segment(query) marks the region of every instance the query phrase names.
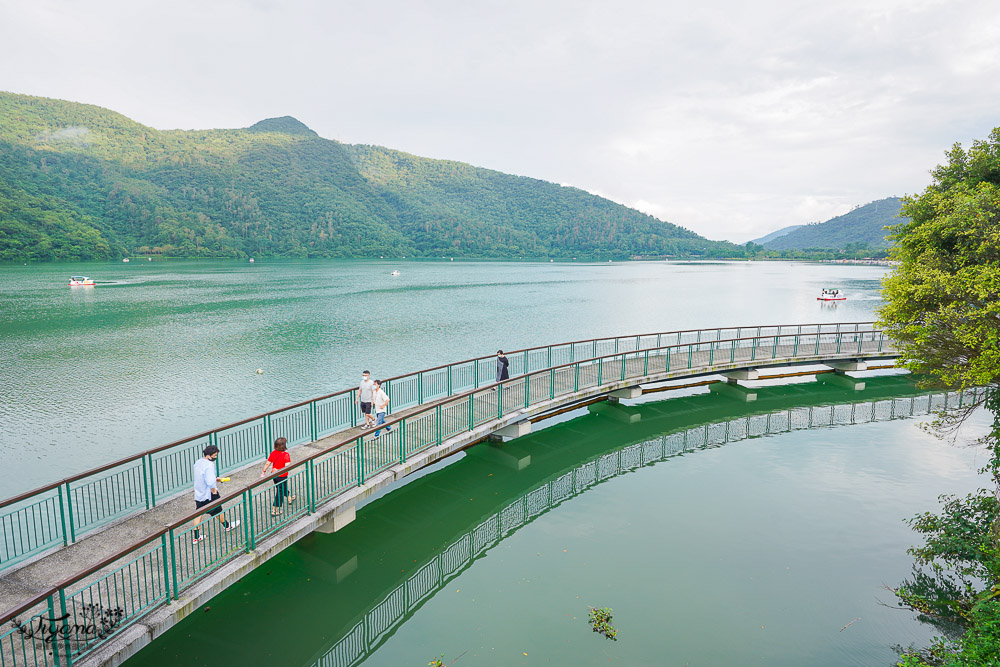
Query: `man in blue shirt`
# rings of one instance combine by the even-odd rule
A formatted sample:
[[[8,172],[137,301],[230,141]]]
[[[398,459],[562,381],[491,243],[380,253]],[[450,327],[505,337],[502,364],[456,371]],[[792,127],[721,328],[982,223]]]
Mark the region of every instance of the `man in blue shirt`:
[[[220,449],[213,445],[208,445],[203,451],[204,456],[195,462],[193,469],[194,496],[196,508],[201,508],[219,499],[220,495],[216,484],[221,480],[217,477],[216,464]],[[205,538],[200,536],[198,526],[202,521],[205,515],[200,515],[194,521],[193,543],[197,543]],[[227,532],[233,530],[240,525],[240,521],[237,519],[230,523],[223,514],[219,518]],[[211,516],[218,516],[222,511],[222,506],[220,505],[207,512]]]

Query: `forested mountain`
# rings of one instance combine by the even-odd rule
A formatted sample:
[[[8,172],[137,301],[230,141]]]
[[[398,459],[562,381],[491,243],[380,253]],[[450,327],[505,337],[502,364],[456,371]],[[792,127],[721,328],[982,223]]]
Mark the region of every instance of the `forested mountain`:
[[[757,244],[762,245],[776,238],[786,235],[795,230],[806,225],[790,225],[753,240],[750,242]]]
[[[833,218],[825,222],[806,225],[789,233],[762,243],[769,250],[802,249],[833,249],[842,250],[849,247],[879,249],[888,248],[889,243],[885,238],[888,232],[884,227],[901,223],[906,220],[897,217],[902,202],[899,197],[888,197],[859,207],[845,214]]]
[[[0,92],[0,259],[59,259],[102,258],[133,254],[232,257],[252,255],[298,257],[430,256],[501,257],[578,256],[741,256],[743,249],[728,243],[708,241],[695,233],[578,189],[447,161],[423,158],[375,146],[352,146],[325,139],[291,116],[264,120],[246,129],[158,131],[101,107]]]

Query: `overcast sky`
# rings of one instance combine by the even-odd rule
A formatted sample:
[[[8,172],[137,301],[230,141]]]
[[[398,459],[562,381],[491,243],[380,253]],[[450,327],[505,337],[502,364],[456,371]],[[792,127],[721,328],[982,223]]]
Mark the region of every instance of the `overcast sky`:
[[[784,226],[828,219],[874,199],[921,191],[949,145],[985,137],[1000,121],[1000,2],[993,0],[894,0],[638,2],[469,2],[200,1],[192,2],[0,0],[0,89],[101,105],[158,129],[244,127],[266,117],[293,115],[325,137],[352,143],[369,143],[573,185],[637,208],[712,238],[743,242]]]

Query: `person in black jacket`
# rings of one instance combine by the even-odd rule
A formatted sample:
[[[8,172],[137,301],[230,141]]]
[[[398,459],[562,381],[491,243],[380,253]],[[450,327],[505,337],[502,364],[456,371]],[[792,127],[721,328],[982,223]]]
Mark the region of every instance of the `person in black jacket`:
[[[508,365],[509,367],[509,361],[505,356],[502,350],[498,350],[497,354],[496,383],[509,379]]]

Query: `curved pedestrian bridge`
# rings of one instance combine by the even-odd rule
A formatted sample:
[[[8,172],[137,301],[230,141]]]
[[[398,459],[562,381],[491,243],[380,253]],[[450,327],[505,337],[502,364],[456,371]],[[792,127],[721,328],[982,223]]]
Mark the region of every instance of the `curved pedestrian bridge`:
[[[759,368],[823,364],[839,370],[863,370],[866,360],[895,358],[895,348],[870,322],[833,325],[790,325],[680,331],[571,342],[510,353],[512,379],[494,383],[494,357],[483,357],[392,378],[385,384],[395,413],[380,436],[358,429],[354,390],[346,390],[247,419],[84,472],[0,503],[2,533],[0,596],[6,633],[0,636],[2,664],[97,664],[126,657],[227,585],[313,530],[336,530],[353,519],[356,504],[397,481],[492,434],[525,434],[535,418],[603,397],[636,397],[644,386],[688,377],[728,374],[730,380],[753,379]],[[225,531],[216,520],[201,524],[204,540],[192,543],[191,466],[208,443],[221,448],[220,473],[233,477],[218,504],[235,530]],[[295,445],[288,483],[293,499],[277,517],[271,514],[274,484],[254,474],[279,435]],[[60,630],[46,641],[44,626]]]

